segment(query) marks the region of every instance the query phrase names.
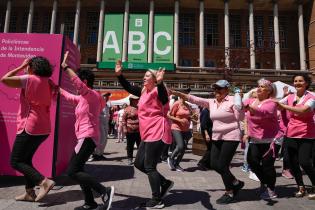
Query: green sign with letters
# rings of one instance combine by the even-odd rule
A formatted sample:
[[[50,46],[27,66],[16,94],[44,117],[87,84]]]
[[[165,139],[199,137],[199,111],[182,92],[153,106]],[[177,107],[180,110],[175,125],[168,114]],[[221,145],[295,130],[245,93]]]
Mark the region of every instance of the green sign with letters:
[[[172,15],[164,14],[156,14],[154,18],[154,50],[153,61],[156,63],[173,63],[173,41],[174,43],[173,36],[173,28],[174,28],[173,24],[174,20]]]
[[[122,53],[123,31],[123,25],[124,15],[122,14],[107,14],[105,15],[104,28],[104,34],[103,47],[102,62],[114,62],[122,57]]]
[[[129,26],[128,47],[128,61],[130,62],[134,62],[147,63],[148,57],[148,52],[147,48],[148,44],[148,15],[146,14],[131,14],[129,17]]]

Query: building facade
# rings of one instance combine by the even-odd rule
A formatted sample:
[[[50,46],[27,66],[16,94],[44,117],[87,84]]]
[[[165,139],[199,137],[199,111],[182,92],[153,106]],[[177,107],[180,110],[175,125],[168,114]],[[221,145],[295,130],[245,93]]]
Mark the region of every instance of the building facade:
[[[221,78],[227,78],[237,85],[248,85],[248,88],[255,85],[255,80],[263,76],[275,80],[290,81],[291,75],[299,71],[308,72],[315,72],[315,5],[313,0],[39,0],[2,0],[0,4],[0,30],[6,32],[41,33],[59,33],[69,36],[80,49],[82,67],[95,67],[95,63],[101,59],[104,24],[104,15],[110,13],[123,13],[127,22],[130,13],[148,13],[150,18],[149,33],[154,23],[151,19],[155,13],[167,13],[174,14],[174,62],[176,66],[176,71],[167,73],[166,78],[170,87],[181,89],[189,86],[197,91],[207,90],[212,82]],[[118,86],[112,70],[95,70],[98,77],[97,86],[113,88]],[[136,82],[140,83],[142,72],[136,71],[127,71],[128,76]],[[152,62],[152,42],[149,37],[148,62]],[[126,59],[126,50],[122,54],[122,60]],[[127,43],[127,36],[124,37],[123,43]]]

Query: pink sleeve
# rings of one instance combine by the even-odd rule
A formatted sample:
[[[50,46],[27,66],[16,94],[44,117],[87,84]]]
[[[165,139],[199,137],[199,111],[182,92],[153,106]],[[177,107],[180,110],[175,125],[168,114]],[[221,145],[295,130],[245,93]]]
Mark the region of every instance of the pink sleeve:
[[[170,115],[175,117],[179,107],[179,103],[177,102],[175,102],[172,107],[170,113]]]
[[[60,89],[60,94],[68,101],[75,105],[77,105],[79,101],[79,96],[72,94],[68,92],[63,89]]]
[[[209,103],[209,99],[206,99],[191,95],[188,95],[188,101],[191,103],[198,105],[202,107],[207,108],[210,110]]]
[[[80,79],[78,76],[73,76],[75,77],[71,77],[73,78],[71,79],[74,85],[78,91],[79,94],[83,96],[87,94],[90,90]]]
[[[248,98],[250,99],[246,99],[243,103],[244,106],[250,105],[252,103],[252,99]]]
[[[239,110],[241,109],[237,109],[233,104],[232,108],[234,113],[234,115],[237,121],[241,121],[244,120],[245,116],[245,113],[243,109]]]
[[[21,87],[25,89],[26,87],[27,82],[29,77],[29,75],[21,75],[20,77],[19,75],[20,82],[21,80],[21,84],[22,86]]]

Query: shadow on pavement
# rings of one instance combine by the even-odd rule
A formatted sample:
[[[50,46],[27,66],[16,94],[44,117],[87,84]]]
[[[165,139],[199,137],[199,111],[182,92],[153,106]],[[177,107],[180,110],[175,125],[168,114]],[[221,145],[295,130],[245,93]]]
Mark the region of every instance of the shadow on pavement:
[[[169,195],[164,199],[165,203],[165,206],[168,207],[174,205],[179,205],[192,204],[196,203],[201,202],[202,206],[207,209],[211,210],[214,209],[211,203],[210,202],[210,197],[209,193],[203,191],[189,190],[171,190]]]

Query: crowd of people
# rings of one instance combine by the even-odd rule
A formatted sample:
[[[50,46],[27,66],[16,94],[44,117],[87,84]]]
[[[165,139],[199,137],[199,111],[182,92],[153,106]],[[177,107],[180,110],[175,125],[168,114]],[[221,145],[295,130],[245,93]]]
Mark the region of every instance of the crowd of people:
[[[68,52],[66,52],[61,67],[79,93],[74,95],[64,90],[49,79],[52,74],[52,66],[46,58],[40,57],[25,60],[20,66],[2,76],[1,82],[9,87],[21,89],[17,126],[17,133],[11,156],[11,166],[23,174],[26,180],[25,193],[14,198],[18,201],[40,201],[55,185],[54,181],[42,175],[32,166],[32,158],[39,146],[50,135],[50,104],[59,94],[75,106],[76,121],[74,126],[77,142],[66,172],[68,176],[79,184],[84,195],[84,204],[76,209],[95,209],[99,206],[94,199],[93,190],[99,194],[106,209],[110,209],[115,190],[114,186],[105,187],[83,169],[87,161],[107,160],[103,154],[109,136],[117,138],[117,143],[124,142],[126,137],[127,163],[147,175],[152,193],[152,198],[140,206],[161,209],[165,205],[163,199],[175,183],[163,176],[157,169],[157,164],[162,160],[167,161],[170,170],[185,172],[180,164],[185,154],[188,142],[192,137],[191,125],[200,120],[200,131],[207,147],[204,155],[198,163],[201,170],[213,170],[221,176],[225,191],[221,197],[215,201],[218,205],[235,202],[238,194],[246,183],[234,176],[230,169],[231,162],[240,143],[244,145],[244,163],[242,170],[251,172],[260,183],[260,199],[275,199],[280,192],[276,192],[276,178],[275,161],[279,153],[283,158],[283,174],[295,179],[297,187],[296,197],[305,197],[315,200],[315,127],[314,119],[315,95],[308,90],[312,81],[307,74],[298,74],[293,77],[293,82],[296,92],[292,93],[286,89],[282,98],[276,98],[276,86],[270,81],[263,78],[257,82],[257,88],[251,92],[250,97],[245,99],[241,90],[237,88],[232,89],[228,81],[220,80],[213,84],[214,97],[208,98],[201,98],[186,92],[177,91],[167,88],[163,81],[165,72],[163,69],[156,70],[148,69],[143,76],[143,87],[133,85],[125,78],[121,61],[116,62],[115,73],[120,84],[130,95],[130,103],[119,107],[110,107],[108,103],[110,93],[101,94],[92,88],[95,76],[91,70],[75,70],[68,65]],[[303,179],[301,167],[313,185],[307,193]],[[200,112],[193,108],[192,104],[200,106]],[[34,192],[36,184],[40,187],[38,193]],[[136,143],[137,152],[134,160],[134,149]],[[24,76],[18,73],[25,70]]]

